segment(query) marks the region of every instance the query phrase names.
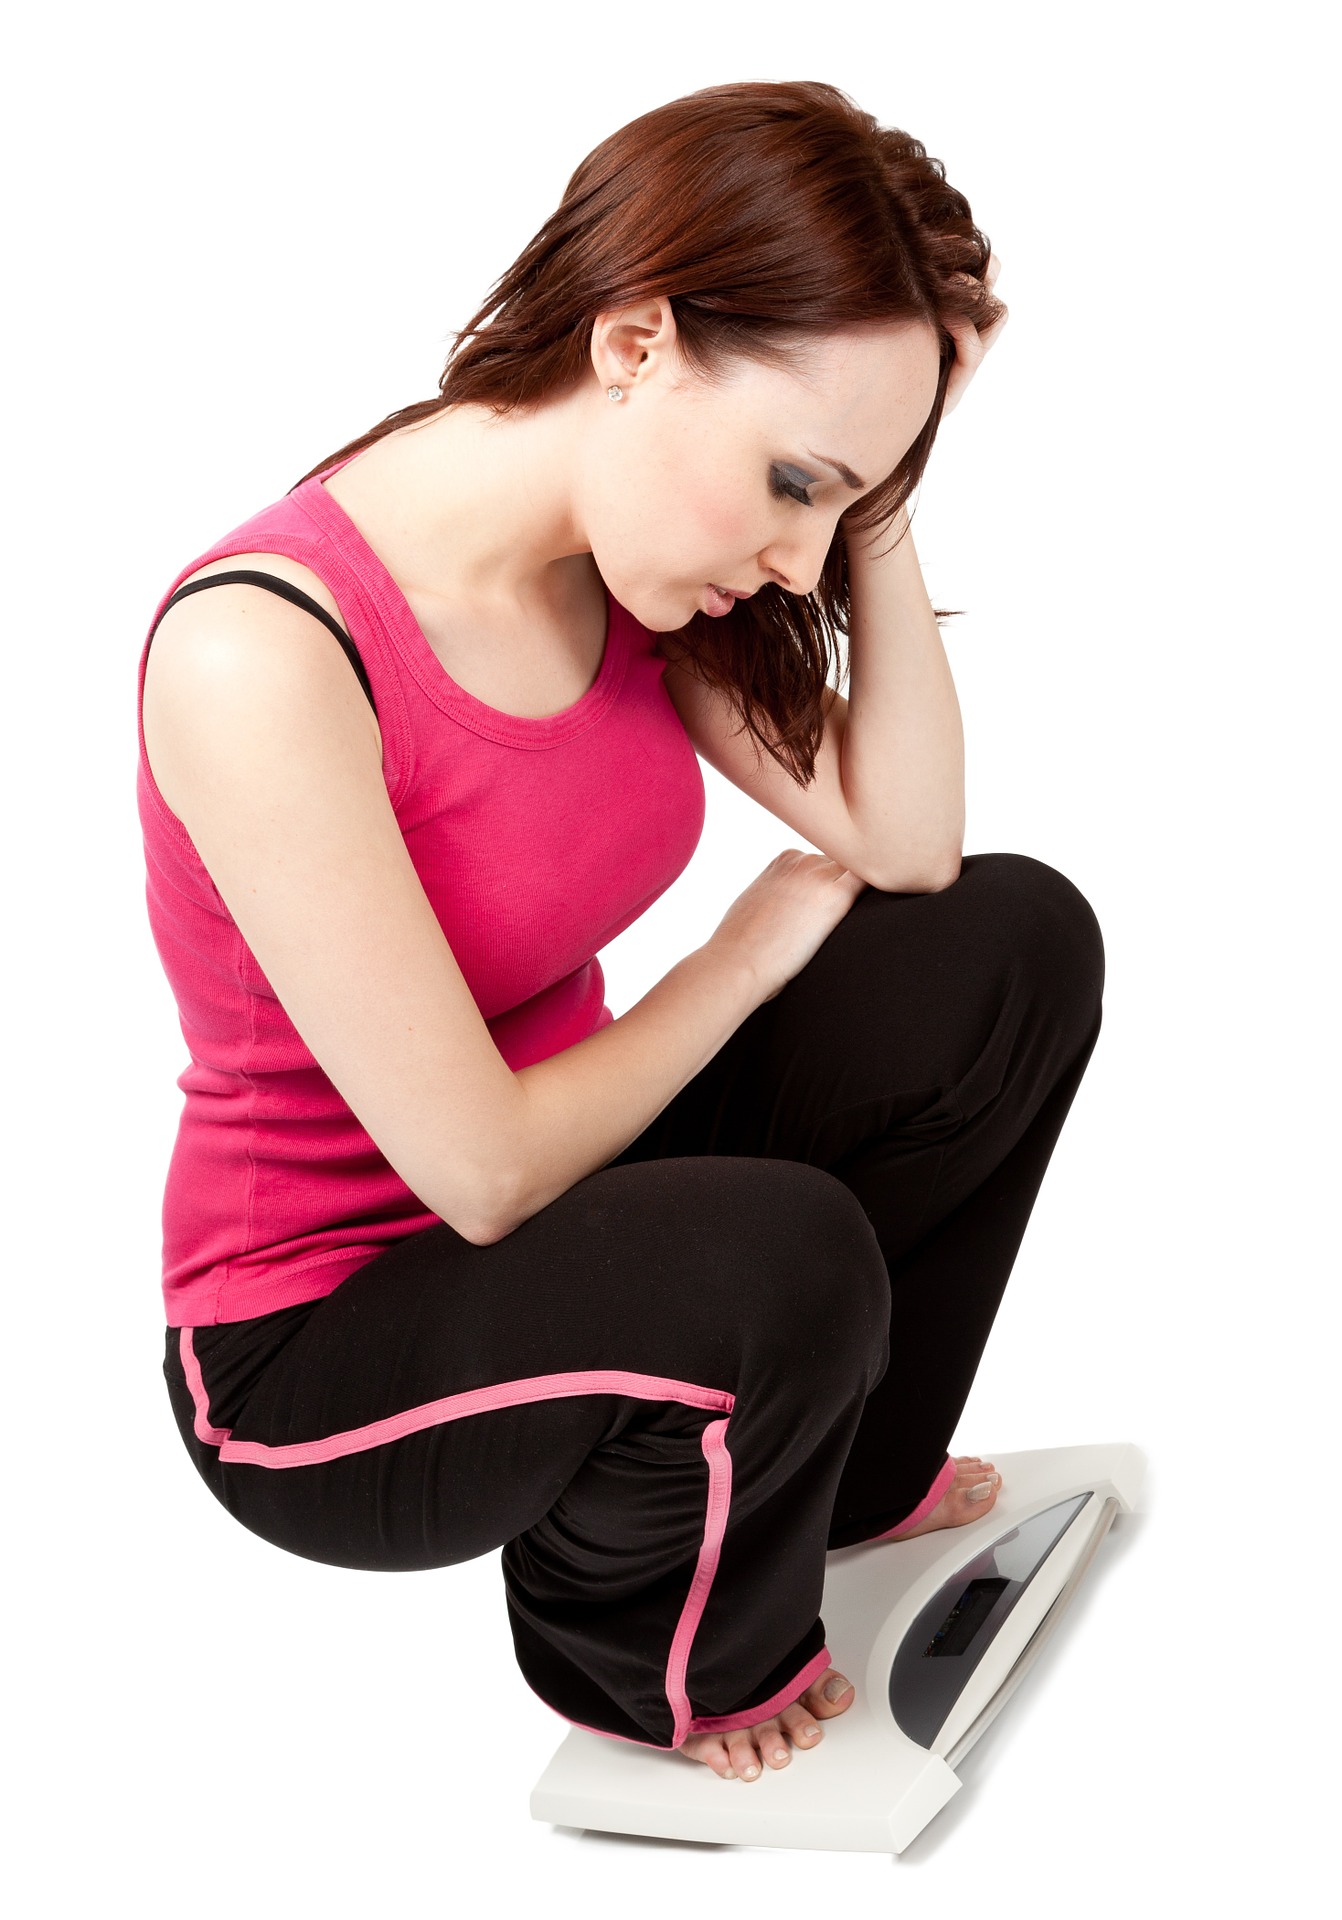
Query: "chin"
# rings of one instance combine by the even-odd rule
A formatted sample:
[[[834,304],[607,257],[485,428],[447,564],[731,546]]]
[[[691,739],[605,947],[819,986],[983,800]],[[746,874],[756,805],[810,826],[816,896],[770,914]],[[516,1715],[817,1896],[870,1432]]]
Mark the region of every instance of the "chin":
[[[652,602],[640,606],[642,594],[636,594],[626,600],[616,593],[615,596],[642,626],[653,633],[677,633],[687,627],[699,611],[696,604],[684,617],[677,617],[679,593],[674,589]]]
[[[608,574],[604,568],[598,567],[610,595],[646,629],[654,633],[676,633],[689,626],[700,612],[697,592],[680,584],[653,585],[647,573],[621,579],[616,569]]]
[[[677,634],[686,631],[698,616],[697,608],[688,618],[678,621],[662,621],[654,624],[650,621],[645,623],[651,631],[668,634]]]

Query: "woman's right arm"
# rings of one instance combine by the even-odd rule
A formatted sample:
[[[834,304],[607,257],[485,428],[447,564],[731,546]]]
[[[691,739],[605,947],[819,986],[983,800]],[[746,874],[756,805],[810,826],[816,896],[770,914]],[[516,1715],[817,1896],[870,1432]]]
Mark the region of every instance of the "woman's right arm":
[[[489,1244],[623,1150],[715,1054],[755,1006],[781,985],[759,968],[758,943],[743,919],[685,957],[625,1015],[558,1055],[513,1073],[493,1042],[412,864],[384,784],[377,722],[343,652],[313,617],[260,589],[234,583],[191,596],[169,609],[154,636],[145,675],[143,726],[152,773],[167,805],[184,825],[219,893],[302,1040],[391,1166],[425,1206],[475,1244]]]

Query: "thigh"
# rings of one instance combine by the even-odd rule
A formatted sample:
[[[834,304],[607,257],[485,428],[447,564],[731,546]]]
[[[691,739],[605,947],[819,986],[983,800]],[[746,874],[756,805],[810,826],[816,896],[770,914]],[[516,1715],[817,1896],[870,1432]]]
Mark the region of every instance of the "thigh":
[[[617,1166],[657,1156],[710,1153],[779,1156],[834,1170],[871,1138],[898,1130],[912,1151],[939,1146],[997,1100],[1010,1077],[1021,1127],[1093,1029],[1104,978],[1103,944],[1094,911],[1071,880],[1044,862],[1011,852],[966,855],[957,881],[935,894],[893,894],[867,888],[801,972],[773,999],[756,1008],[706,1066],[613,1162]]]
[[[811,1368],[816,1421],[833,1420],[833,1400],[849,1392],[855,1356],[873,1381],[885,1364],[889,1308],[883,1261],[865,1214],[844,1185],[818,1170],[761,1159],[696,1157],[597,1171],[493,1245],[478,1248],[444,1224],[409,1237],[365,1264],[322,1300],[260,1321],[170,1332],[167,1372],[181,1431],[210,1487],[242,1523],[285,1549],[332,1564],[403,1569],[450,1564],[493,1549],[539,1522],[592,1453],[636,1421],[697,1422],[729,1408],[748,1374],[752,1397],[734,1421],[743,1437],[786,1384],[797,1351],[812,1347],[817,1317],[842,1329]]]

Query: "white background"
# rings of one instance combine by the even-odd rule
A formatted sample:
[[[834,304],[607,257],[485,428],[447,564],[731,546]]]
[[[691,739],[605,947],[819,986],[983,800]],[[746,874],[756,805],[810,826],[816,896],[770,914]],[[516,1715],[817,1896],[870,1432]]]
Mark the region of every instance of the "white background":
[[[26,10],[8,100],[7,593],[11,885],[5,1531],[13,1555],[8,1726],[21,1913],[216,1917],[454,1913],[497,1890],[505,1910],[806,1913],[861,1901],[937,1917],[972,1901],[1004,1912],[1293,1911],[1324,1852],[1321,1774],[1337,1603],[1321,1561],[1338,1500],[1327,1409],[1337,1272],[1327,1130],[1336,1096],[1333,840],[1322,778],[1336,730],[1336,587],[1322,560],[1334,529],[1336,189],[1325,157],[1325,64],[1311,7],[867,5],[550,9],[246,4]],[[1022,850],[1067,872],[1094,905],[1107,941],[1106,1024],[1043,1187],[955,1444],[966,1452],[1132,1439],[1151,1461],[1143,1511],[1118,1523],[1045,1660],[964,1766],[962,1792],[901,1859],[584,1838],[530,1820],[526,1796],[564,1729],[515,1669],[496,1559],[395,1579],[292,1559],[238,1527],[196,1478],[172,1422],[160,1370],[159,1208],[186,1053],[146,921],[135,793],[135,663],[157,599],[184,563],[389,409],[434,393],[451,334],[553,208],[575,163],[619,124],[676,95],[729,79],[825,78],[940,156],[999,254],[1010,323],[935,447],[913,526],[933,600],[969,611],[943,629],[965,716],[969,851]],[[690,870],[603,958],[617,1015],[692,947],[792,833],[705,768],[710,816]]]

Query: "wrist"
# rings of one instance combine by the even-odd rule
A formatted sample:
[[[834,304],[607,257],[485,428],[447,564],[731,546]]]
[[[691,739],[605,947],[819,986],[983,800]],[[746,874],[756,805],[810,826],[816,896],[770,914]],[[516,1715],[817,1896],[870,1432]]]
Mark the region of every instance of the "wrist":
[[[703,959],[705,964],[738,1000],[745,1001],[751,1009],[771,995],[774,986],[761,976],[752,951],[732,936],[716,932],[697,952]]]

